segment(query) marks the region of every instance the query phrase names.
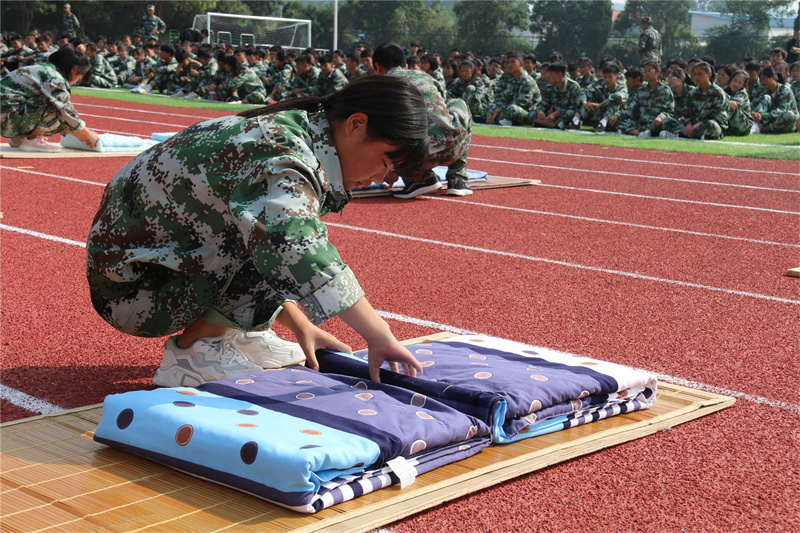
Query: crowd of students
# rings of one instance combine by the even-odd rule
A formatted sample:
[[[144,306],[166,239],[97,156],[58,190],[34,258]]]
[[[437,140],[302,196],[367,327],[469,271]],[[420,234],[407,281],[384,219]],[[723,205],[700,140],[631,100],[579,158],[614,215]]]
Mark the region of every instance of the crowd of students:
[[[486,58],[453,49],[446,59],[413,43],[407,50],[407,69],[424,71],[442,84],[448,98],[463,98],[477,123],[568,129],[593,128],[594,133],[615,132],[632,135],[707,139],[763,133],[785,133],[799,130],[800,66],[797,55],[779,47],[763,58],[746,57],[739,63],[718,66],[711,57],[660,61],[645,58],[640,65],[627,67],[614,57],[605,58],[596,66],[587,56],[567,63],[557,51],[540,64],[534,56],[512,51]],[[139,93],[156,92],[174,97],[263,105],[301,96],[329,96],[359,76],[374,73],[371,49],[359,44],[349,55],[340,50],[319,55],[315,50],[294,51],[277,46],[236,47],[222,42],[214,44],[184,41],[179,44],[159,44],[155,36],[143,41],[141,35],[124,36],[119,40],[97,37],[92,43],[63,34],[55,45],[51,35],[32,32],[24,37],[14,34],[4,35],[3,69],[9,71],[22,66],[45,62],[51,52],[68,43],[89,56],[92,68],[77,84],[104,88],[123,87]],[[799,30],[792,42],[800,41]]]

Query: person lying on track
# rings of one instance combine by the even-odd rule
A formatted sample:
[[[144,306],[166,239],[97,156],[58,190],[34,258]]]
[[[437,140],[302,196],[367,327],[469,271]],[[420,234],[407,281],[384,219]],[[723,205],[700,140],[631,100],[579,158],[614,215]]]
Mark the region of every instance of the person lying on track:
[[[30,152],[59,152],[61,147],[46,141],[44,137],[66,132],[73,135],[89,146],[95,147],[98,137],[97,133],[87,128],[72,105],[69,87],[80,80],[91,68],[89,59],[69,44],[50,55],[47,63],[22,67],[12,72],[0,80],[0,135],[8,138],[9,145]]]
[[[349,347],[315,325],[338,315],[368,342],[371,375],[376,381],[383,362],[412,376],[423,370],[417,360],[395,338],[386,322],[374,311],[354,275],[327,238],[327,229],[319,218],[326,213],[339,212],[352,198],[350,190],[381,179],[389,169],[421,180],[428,152],[428,123],[422,96],[407,79],[391,76],[364,76],[328,98],[307,97],[198,123],[137,156],[114,176],[106,189],[87,239],[87,275],[92,303],[102,318],[121,332],[142,337],[174,336],[166,340],[163,360],[152,381],[161,386],[195,386],[205,382],[253,374],[265,367],[287,366],[303,360],[316,369],[315,349],[326,348],[350,352]],[[275,320],[295,334],[301,354],[270,354],[275,337],[268,329]]]

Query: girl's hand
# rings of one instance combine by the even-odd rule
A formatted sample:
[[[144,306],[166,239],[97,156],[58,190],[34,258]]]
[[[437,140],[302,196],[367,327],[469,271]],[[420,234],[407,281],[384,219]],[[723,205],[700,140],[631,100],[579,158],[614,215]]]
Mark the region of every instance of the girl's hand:
[[[422,367],[418,361],[409,351],[404,345],[400,344],[397,340],[392,338],[380,343],[373,343],[368,346],[368,361],[370,377],[372,381],[380,382],[380,368],[384,361],[389,362],[390,370],[396,373],[400,373],[400,365],[402,365],[404,374],[413,377],[423,373]]]
[[[335,336],[308,322],[296,337],[306,357],[307,366],[314,370],[319,370],[319,366],[315,353],[317,349],[325,349],[352,354],[351,347],[338,340]]]
[[[729,105],[731,108],[731,109],[735,111],[738,107],[739,106],[739,102],[731,100],[730,102],[729,100]]]
[[[98,134],[92,130],[85,127],[82,130],[71,133],[83,143],[92,148],[96,147],[98,140]]]

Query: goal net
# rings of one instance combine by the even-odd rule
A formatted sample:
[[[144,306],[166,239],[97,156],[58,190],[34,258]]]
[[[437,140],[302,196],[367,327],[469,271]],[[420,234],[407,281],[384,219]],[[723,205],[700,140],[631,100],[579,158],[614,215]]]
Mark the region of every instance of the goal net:
[[[286,48],[307,48],[311,46],[311,20],[250,16],[208,12],[194,17],[193,29],[200,31],[208,29],[211,43],[225,42],[237,46],[260,45],[280,45]]]

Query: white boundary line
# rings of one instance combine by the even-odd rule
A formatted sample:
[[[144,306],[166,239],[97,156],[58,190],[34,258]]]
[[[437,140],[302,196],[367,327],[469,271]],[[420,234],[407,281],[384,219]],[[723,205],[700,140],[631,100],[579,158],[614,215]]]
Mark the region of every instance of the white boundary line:
[[[737,168],[690,164],[665,161],[658,161],[633,159],[614,157],[613,159],[606,156],[574,153],[570,152],[560,152],[537,149],[529,149],[471,143],[470,147],[491,148],[497,148],[506,150],[554,155],[611,160],[615,162],[628,162],[663,165],[689,167],[695,169],[699,168],[747,173],[753,173],[776,174],[776,172],[771,170],[741,169]],[[796,173],[779,172],[779,174],[794,176],[800,176],[800,173]],[[758,145],[777,147],[785,145]],[[713,155],[711,154],[687,154],[690,155]],[[742,143],[751,146],[757,146],[752,144]],[[590,145],[593,146],[601,146],[599,145]]]
[[[685,183],[728,187],[743,188],[767,191],[795,193],[800,193],[800,190],[788,189],[781,189],[765,187],[718,182],[654,176],[643,174],[631,174],[619,172],[606,171],[559,166],[533,164],[520,162],[489,159],[474,157],[470,157],[469,160],[476,161],[481,161],[500,164],[506,164],[526,166],[536,169],[552,169],[562,171],[584,172],[594,174],[603,174],[615,177],[630,177],[655,180],[685,182]]]
[[[76,108],[89,107],[94,107],[103,109],[124,111],[129,112],[145,113],[175,117],[179,117],[190,118],[198,120],[209,120],[219,117],[201,117],[193,115],[187,115],[175,113],[171,113],[148,110],[142,110],[129,108],[108,106],[93,104],[80,103],[75,105]],[[182,108],[174,108],[178,110]]]
[[[585,265],[509,252],[424,238],[331,222],[325,222],[326,226],[335,227],[401,239],[476,252],[550,264],[632,278],[647,281],[651,281],[717,292],[794,305],[800,305],[800,300],[795,300],[756,293],[716,287],[671,279],[649,276],[641,274]]]
[[[64,408],[54,404],[29,395],[16,389],[0,384],[0,399],[8,402],[16,406],[31,412],[39,414],[48,414],[66,410]]]
[[[469,201],[430,195],[424,195],[417,198],[421,200],[443,201],[483,207],[556,217],[560,217],[597,223],[600,223],[660,231],[672,232],[697,236],[734,240],[766,245],[783,246],[800,248],[800,244],[783,243],[749,238],[699,232],[688,230],[654,226],[593,218],[567,214],[534,210],[524,208],[512,207],[473,201]]]

